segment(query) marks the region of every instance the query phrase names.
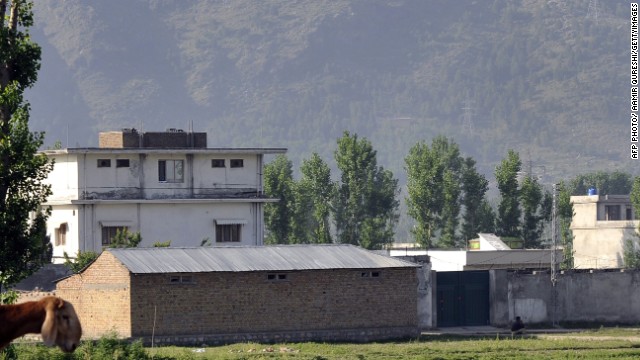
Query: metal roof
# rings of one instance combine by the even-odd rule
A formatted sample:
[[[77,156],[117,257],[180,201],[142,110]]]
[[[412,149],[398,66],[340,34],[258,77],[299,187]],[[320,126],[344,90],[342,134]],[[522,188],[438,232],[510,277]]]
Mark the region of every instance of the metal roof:
[[[195,247],[191,248],[112,248],[104,250],[115,256],[130,272],[135,274],[166,273],[219,272],[285,271],[302,270],[395,268],[419,267],[417,264],[377,254],[367,250],[351,245],[339,244],[341,245],[294,245],[260,246]]]

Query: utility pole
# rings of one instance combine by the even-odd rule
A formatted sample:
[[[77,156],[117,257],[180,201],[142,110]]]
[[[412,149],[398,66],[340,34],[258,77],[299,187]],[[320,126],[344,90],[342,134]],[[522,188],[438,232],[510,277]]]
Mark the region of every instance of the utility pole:
[[[554,183],[552,186],[552,212],[551,235],[552,239],[551,266],[551,281],[553,286],[555,286],[557,282],[557,270],[558,265],[557,252],[558,243],[557,238],[557,184]]]
[[[552,238],[551,261],[551,276],[552,290],[551,288],[552,296],[553,309],[552,324],[554,327],[557,326],[557,313],[558,299],[557,301],[558,293],[558,289],[556,288],[557,278],[557,264],[558,266],[557,251],[558,244],[557,237],[557,188],[558,184],[553,183],[552,188],[552,235],[551,233]]]

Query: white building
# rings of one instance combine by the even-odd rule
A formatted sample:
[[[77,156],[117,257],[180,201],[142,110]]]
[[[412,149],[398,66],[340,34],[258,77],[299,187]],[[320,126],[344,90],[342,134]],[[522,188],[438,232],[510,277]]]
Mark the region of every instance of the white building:
[[[198,246],[204,241],[229,245],[262,245],[264,236],[263,207],[265,203],[278,201],[263,195],[263,158],[265,154],[281,154],[287,151],[282,148],[206,148],[206,133],[189,133],[173,129],[167,132],[143,133],[125,129],[119,132],[100,133],[100,146],[96,148],[74,148],[42,151],[56,163],[47,180],[52,187],[52,194],[44,205],[52,208],[46,229],[53,245],[54,262],[60,262],[64,251],[73,257],[79,250],[101,252],[104,247],[108,246],[116,231],[125,229],[142,235],[141,247],[149,247],[158,242],[171,241],[171,246]]]
[[[410,248],[395,247],[389,250],[389,255],[397,257],[427,255],[431,264],[431,269],[437,271],[460,271],[502,269],[549,269],[551,262],[551,249],[512,249],[499,237],[494,234],[480,233],[478,238],[469,241],[469,250],[459,249],[441,250]],[[556,256],[561,256],[559,250]]]

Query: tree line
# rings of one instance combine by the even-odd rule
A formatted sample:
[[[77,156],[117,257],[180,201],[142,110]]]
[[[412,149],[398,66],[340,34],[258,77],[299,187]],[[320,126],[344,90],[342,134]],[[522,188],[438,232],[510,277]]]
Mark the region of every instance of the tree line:
[[[443,136],[437,136],[429,143],[422,141],[412,146],[404,160],[407,182],[405,199],[408,214],[414,222],[410,231],[415,242],[422,248],[465,248],[468,242],[483,232],[495,233],[503,238],[520,242],[523,248],[542,248],[550,245],[552,235],[548,231],[552,217],[553,189],[545,188],[535,176],[522,170],[522,162],[517,151],[510,150],[493,172],[500,197],[494,207],[488,198],[489,180],[476,170],[476,160],[462,156],[458,144]],[[265,221],[267,229],[266,244],[319,243],[348,243],[371,249],[380,249],[394,242],[394,231],[399,215],[399,183],[391,172],[378,165],[376,152],[367,139],[346,132],[338,139],[334,155],[339,173],[334,182],[328,163],[315,153],[302,161],[299,180],[294,180],[292,160],[281,154],[265,166],[265,195],[281,200],[265,206]],[[601,194],[630,194],[633,180],[630,174],[619,172],[597,172],[577,176],[573,179],[560,181],[555,187],[556,204],[560,244],[566,252],[563,267],[572,267],[572,236],[569,228],[573,214],[570,196],[586,194],[589,187],[597,187]]]

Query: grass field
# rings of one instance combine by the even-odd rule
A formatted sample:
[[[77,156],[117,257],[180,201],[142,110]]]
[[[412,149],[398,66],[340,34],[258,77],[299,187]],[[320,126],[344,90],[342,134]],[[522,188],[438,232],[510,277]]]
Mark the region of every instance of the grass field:
[[[256,344],[238,344],[218,347],[200,348],[164,348],[149,350],[150,354],[155,354],[168,357],[202,359],[392,359],[613,359],[635,359],[640,357],[640,338],[638,330],[615,329],[565,334],[543,335],[530,335],[520,338],[494,336],[488,337],[436,336],[425,336],[414,341],[364,344],[332,344],[310,343],[272,345]]]
[[[156,359],[160,360],[179,359],[311,359],[316,360],[331,359],[504,359],[635,359],[640,357],[640,330],[634,329],[615,328],[590,331],[559,334],[532,334],[517,338],[502,335],[484,336],[480,337],[431,335],[408,341],[360,344],[299,343],[285,344],[270,344],[247,343],[202,348],[186,347],[166,347],[142,349],[140,344],[119,346],[114,340],[100,340],[97,344],[84,343],[72,356],[64,356],[59,350],[24,344],[16,346],[17,359]],[[136,351],[126,350],[127,346]],[[4,358],[0,353],[0,360]]]

